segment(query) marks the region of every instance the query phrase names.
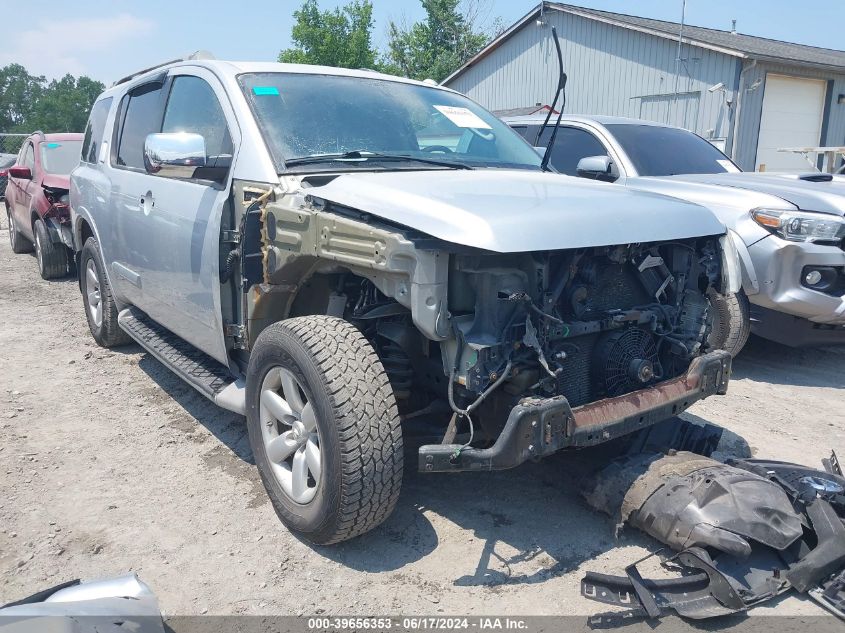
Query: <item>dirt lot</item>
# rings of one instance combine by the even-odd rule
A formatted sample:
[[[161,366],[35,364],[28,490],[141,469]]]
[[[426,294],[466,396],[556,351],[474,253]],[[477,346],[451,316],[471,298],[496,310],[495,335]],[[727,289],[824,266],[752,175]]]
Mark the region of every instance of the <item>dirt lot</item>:
[[[288,614],[589,614],[603,609],[579,597],[579,579],[585,569],[621,574],[623,567],[656,547],[656,543],[628,530],[615,540],[611,521],[590,511],[577,495],[571,459],[561,457],[506,473],[426,476],[408,470],[398,509],[388,522],[367,536],[333,548],[313,548],[291,536],[275,517],[255,473],[242,419],[216,408],[135,346],[109,352],[96,346],[88,333],[75,280],[46,282],[39,278],[33,256],[11,254],[5,229],[0,238],[0,604],[70,578],[93,578],[135,571],[154,588],[167,614],[235,613]],[[698,403],[691,413],[745,436],[756,455],[816,465],[834,447],[845,449],[845,350],[799,351],[754,339],[737,361],[729,395]],[[821,611],[809,600],[788,597],[757,609],[756,613],[816,614]]]

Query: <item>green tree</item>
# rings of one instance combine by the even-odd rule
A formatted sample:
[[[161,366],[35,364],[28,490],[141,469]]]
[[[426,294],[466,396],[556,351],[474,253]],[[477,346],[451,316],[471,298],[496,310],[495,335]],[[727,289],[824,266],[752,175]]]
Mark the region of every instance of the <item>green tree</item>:
[[[95,99],[104,89],[104,84],[85,76],[76,78],[69,74],[58,80],[47,81],[44,76],[32,76],[20,64],[11,64],[0,69],[0,132],[29,132],[40,130],[46,132],[82,132],[86,124],[89,111]]]
[[[295,46],[282,51],[278,58],[280,62],[312,64],[351,68],[374,68],[376,64],[376,53],[372,43],[372,2],[368,0],[355,0],[342,7],[332,10],[320,11],[317,0],[305,0],[301,7],[293,14],[296,21],[292,29],[291,39]]]
[[[10,64],[0,69],[0,132],[4,131],[9,132],[25,129],[34,107],[43,92],[45,81],[45,77],[37,77],[29,74],[21,64]]]
[[[463,3],[459,0],[421,0],[426,14],[426,19],[407,27],[401,26],[391,21],[388,28],[388,50],[384,67],[386,71],[420,80],[429,78],[439,82],[481,50],[501,28],[501,24],[497,19],[491,28],[483,29],[478,25],[486,3],[482,0],[472,0]]]
[[[27,124],[30,129],[40,129],[46,132],[80,132],[84,130],[91,107],[96,98],[104,89],[104,84],[85,76],[76,78],[67,73],[62,79],[52,81],[44,88],[40,98],[35,103]]]

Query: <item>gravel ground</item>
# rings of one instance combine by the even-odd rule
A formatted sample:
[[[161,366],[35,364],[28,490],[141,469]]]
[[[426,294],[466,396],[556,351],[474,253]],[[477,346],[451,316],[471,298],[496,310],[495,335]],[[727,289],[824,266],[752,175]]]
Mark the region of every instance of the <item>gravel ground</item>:
[[[408,468],[397,511],[383,526],[359,539],[329,548],[311,547],[292,536],[277,520],[255,472],[242,418],[215,407],[134,345],[109,352],[96,346],[88,332],[75,279],[47,283],[39,278],[33,256],[11,254],[5,229],[0,238],[0,604],[71,578],[96,578],[134,571],[153,588],[167,614],[590,614],[604,609],[579,597],[579,579],[586,569],[614,574],[658,546],[630,529],[615,538],[611,520],[589,510],[576,493],[577,467],[567,455],[496,474],[419,475]],[[845,413],[841,404],[845,379],[845,350],[799,351],[754,339],[737,360],[729,395],[699,402],[689,414],[723,426],[745,437],[756,455],[818,466],[833,446],[845,449]],[[754,610],[754,614],[817,614],[821,612],[809,599],[786,597]]]

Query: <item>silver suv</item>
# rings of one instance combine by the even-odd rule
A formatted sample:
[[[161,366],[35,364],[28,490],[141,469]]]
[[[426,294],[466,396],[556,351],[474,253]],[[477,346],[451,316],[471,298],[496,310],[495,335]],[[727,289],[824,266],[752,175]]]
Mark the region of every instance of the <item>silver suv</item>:
[[[92,109],[79,167],[72,175],[71,203],[84,306],[92,335],[104,347],[134,340],[218,405],[246,415],[253,456],[273,505],[284,523],[313,542],[328,543],[349,539],[378,525],[396,504],[403,472],[403,435],[437,439],[418,449],[419,468],[425,472],[503,469],[565,449],[597,444],[660,421],[727,387],[731,355],[711,348],[712,297],[739,284],[736,256],[721,224],[706,208],[669,198],[545,173],[533,148],[494,116],[458,92],[372,72],[280,64],[184,60],[128,77],[101,95]]]

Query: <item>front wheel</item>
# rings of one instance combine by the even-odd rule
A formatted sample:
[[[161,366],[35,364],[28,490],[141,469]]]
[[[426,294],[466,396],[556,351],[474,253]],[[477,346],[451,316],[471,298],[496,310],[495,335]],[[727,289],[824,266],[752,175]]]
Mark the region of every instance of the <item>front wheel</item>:
[[[18,254],[28,253],[32,251],[33,245],[25,238],[21,235],[14,220],[14,217],[7,203],[6,207],[8,224],[8,229],[11,248],[13,253]]]
[[[98,242],[91,236],[84,244],[80,258],[80,289],[82,293],[84,306],[90,332],[97,343],[101,346],[107,348],[129,343],[131,339],[118,325],[118,312],[109,283],[104,271]]]
[[[46,224],[39,218],[34,224],[35,250],[40,276],[46,280],[60,278],[68,275],[69,265],[68,249],[62,244],[57,244],[52,241]]]
[[[732,357],[736,357],[746,344],[750,334],[750,305],[747,297],[741,289],[739,292],[725,295],[714,292],[709,293],[710,303],[714,310],[713,326],[709,339],[710,347],[714,349],[722,349],[730,352]]]
[[[274,508],[281,520],[291,529],[313,543],[328,544],[348,540],[374,528],[390,515],[400,494],[403,465],[403,446],[398,411],[388,377],[373,347],[353,325],[341,319],[327,316],[297,317],[271,325],[260,334],[252,350],[247,373],[247,420],[250,443],[258,470]]]

